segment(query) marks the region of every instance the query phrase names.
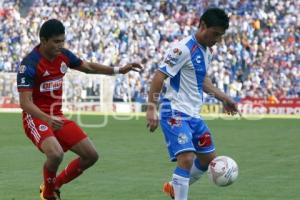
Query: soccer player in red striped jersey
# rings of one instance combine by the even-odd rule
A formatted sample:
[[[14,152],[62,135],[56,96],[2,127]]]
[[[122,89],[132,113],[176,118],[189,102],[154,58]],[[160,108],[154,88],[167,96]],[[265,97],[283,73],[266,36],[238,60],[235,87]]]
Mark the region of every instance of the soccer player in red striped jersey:
[[[61,109],[62,105],[62,89],[63,77],[69,68],[87,73],[112,75],[116,73],[124,74],[130,71],[138,71],[142,68],[139,64],[135,63],[128,64],[122,67],[111,67],[100,64],[82,61],[70,51],[64,48],[65,36],[65,26],[58,20],[52,19],[45,22],[42,26],[39,34],[40,40],[40,44],[33,49],[22,61],[18,69],[17,78],[17,85],[19,93],[20,105],[23,111],[23,126],[27,136],[41,152],[45,154],[46,158],[43,168],[43,172],[44,182],[41,186],[41,192],[40,196],[41,200],[60,200],[59,190],[63,184],[70,182],[81,174],[85,170],[93,165],[98,159],[98,154],[93,144],[84,131],[74,122],[64,117]],[[56,174],[63,157],[64,153],[68,150],[70,150],[78,155],[60,174]]]

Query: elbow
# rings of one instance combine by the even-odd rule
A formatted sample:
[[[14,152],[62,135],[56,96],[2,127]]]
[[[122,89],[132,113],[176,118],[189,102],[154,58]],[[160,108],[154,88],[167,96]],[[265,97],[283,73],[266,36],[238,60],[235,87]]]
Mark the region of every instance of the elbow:
[[[28,110],[28,106],[30,102],[26,101],[27,100],[23,101],[25,100],[20,100],[20,103],[19,104],[21,109],[26,112]]]
[[[26,109],[26,105],[25,107],[26,104],[22,101],[20,101],[19,105],[22,110],[25,111]]]
[[[84,69],[80,71],[87,74],[91,74],[92,72],[93,71],[89,68],[84,68]]]
[[[84,73],[87,74],[92,74],[93,72],[89,70],[85,70]]]
[[[160,84],[161,86],[164,82],[164,81],[168,76],[165,74],[159,71],[157,71],[154,76],[153,78],[153,82],[154,81]]]

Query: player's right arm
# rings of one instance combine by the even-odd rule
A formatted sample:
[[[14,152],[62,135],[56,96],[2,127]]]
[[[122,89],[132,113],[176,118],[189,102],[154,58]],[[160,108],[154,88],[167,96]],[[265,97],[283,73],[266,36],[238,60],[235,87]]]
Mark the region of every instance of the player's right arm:
[[[156,129],[158,125],[157,106],[157,101],[165,80],[168,76],[162,72],[158,70],[153,77],[148,96],[148,101],[146,117],[147,119],[147,127],[149,128],[150,132],[152,132]]]
[[[42,111],[33,103],[32,98],[32,91],[28,90],[30,91],[20,91],[19,96],[20,104],[20,108],[21,106],[22,110],[29,114],[46,122],[55,130],[59,129],[63,126],[63,122],[57,118],[49,115],[46,113]]]
[[[152,80],[149,93],[148,96],[148,103],[146,116],[147,120],[147,126],[151,132],[155,131],[155,130],[158,126],[157,103],[159,96],[160,93],[164,83],[164,80],[169,77],[172,78],[177,75],[177,73],[181,70],[182,66],[186,63],[189,57],[189,51],[187,51],[184,46],[183,48],[180,44],[177,43],[172,46],[167,52],[165,57],[159,68],[156,72]]]
[[[57,117],[48,115],[48,114],[44,112],[34,104],[32,97],[35,75],[35,68],[33,62],[30,60],[26,60],[28,61],[23,61],[21,65],[18,70],[17,77],[17,86],[19,93],[19,100],[21,109],[25,112],[31,115],[44,121],[55,130],[56,130],[62,127],[63,123],[63,122],[58,119]]]

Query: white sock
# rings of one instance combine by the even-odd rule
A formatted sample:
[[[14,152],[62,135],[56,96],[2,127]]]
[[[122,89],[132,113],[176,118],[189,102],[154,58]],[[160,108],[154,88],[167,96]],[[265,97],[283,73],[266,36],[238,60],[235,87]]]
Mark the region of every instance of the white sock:
[[[200,167],[199,160],[196,158],[195,158],[191,169],[190,172],[190,176],[189,185],[193,184],[194,182],[198,181],[205,172],[206,170],[204,171],[198,168]]]
[[[188,171],[184,169],[180,169],[182,168],[177,167],[174,172],[172,179],[172,183],[175,195],[175,200],[186,200],[188,199],[189,181],[189,171]]]

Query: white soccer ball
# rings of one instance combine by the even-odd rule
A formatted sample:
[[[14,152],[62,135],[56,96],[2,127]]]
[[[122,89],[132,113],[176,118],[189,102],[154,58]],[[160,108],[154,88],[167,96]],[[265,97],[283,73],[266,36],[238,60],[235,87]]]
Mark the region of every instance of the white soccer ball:
[[[227,186],[233,183],[237,179],[238,175],[238,166],[236,162],[231,158],[227,156],[217,156],[217,157],[213,159],[210,163],[208,167],[208,176],[211,181],[218,186]]]

